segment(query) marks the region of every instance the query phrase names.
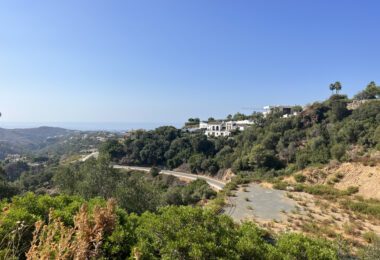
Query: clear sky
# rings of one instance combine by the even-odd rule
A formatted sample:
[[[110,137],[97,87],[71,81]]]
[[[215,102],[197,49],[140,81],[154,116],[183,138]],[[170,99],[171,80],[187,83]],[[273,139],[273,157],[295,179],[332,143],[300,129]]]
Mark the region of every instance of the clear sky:
[[[182,122],[191,117],[222,117],[238,111],[251,113],[241,108],[280,104],[289,105],[306,103],[327,98],[330,93],[328,87],[331,82],[341,81],[344,92],[350,97],[373,80],[380,84],[380,1],[359,0],[298,0],[259,1],[249,0],[150,0],[121,1],[73,0],[57,1],[3,0],[0,4],[0,110],[3,114],[0,122],[79,122]]]

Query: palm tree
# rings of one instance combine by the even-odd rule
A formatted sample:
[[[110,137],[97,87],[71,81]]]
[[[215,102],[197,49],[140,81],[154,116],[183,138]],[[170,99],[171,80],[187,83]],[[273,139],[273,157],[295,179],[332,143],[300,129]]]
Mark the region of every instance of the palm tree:
[[[337,95],[339,92],[342,88],[341,83],[338,81],[334,83],[334,85]]]
[[[330,86],[329,87],[333,94],[334,88],[335,90],[335,85],[334,84],[330,84]]]

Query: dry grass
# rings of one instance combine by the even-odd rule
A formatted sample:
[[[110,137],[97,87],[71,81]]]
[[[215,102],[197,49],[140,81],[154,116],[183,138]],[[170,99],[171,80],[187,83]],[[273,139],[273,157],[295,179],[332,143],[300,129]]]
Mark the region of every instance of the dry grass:
[[[1,238],[0,239],[0,248],[5,248],[7,249],[3,250],[2,255],[1,254],[2,259],[18,259],[17,255],[19,254],[20,249],[23,235],[25,231],[28,227],[29,226],[25,225],[23,221],[18,221],[17,224],[16,228],[7,234],[6,234]],[[3,208],[2,211],[0,222],[0,228],[10,212],[12,205],[13,204],[9,204],[8,207]]]
[[[336,201],[326,199],[320,196],[313,195],[302,192],[287,192],[286,197],[296,197],[297,204],[301,206],[307,205],[306,210],[298,212],[294,210],[284,215],[284,222],[280,223],[264,224],[259,220],[254,221],[265,228],[269,227],[272,231],[277,233],[286,232],[298,232],[307,234],[316,237],[325,238],[330,240],[339,239],[353,245],[356,249],[351,253],[355,254],[357,248],[362,248],[366,246],[372,241],[374,236],[380,236],[380,219],[371,218],[371,215],[357,214],[349,210],[345,210],[338,200]]]
[[[343,190],[347,189],[350,186],[356,186],[360,187],[358,194],[368,199],[371,198],[375,198],[380,199],[380,189],[378,189],[378,184],[380,181],[380,163],[371,166],[358,161],[358,162],[353,161],[344,163],[332,165],[327,165],[321,168],[319,167],[310,167],[295,174],[301,174],[307,176],[307,183],[312,184],[329,184],[338,189]],[[292,176],[284,179],[284,181],[291,183],[297,183]],[[374,160],[368,158],[364,160]]]
[[[82,205],[78,213],[74,218],[74,227],[66,227],[59,218],[53,220],[53,209],[50,210],[49,219],[49,223],[45,226],[42,221],[35,222],[35,230],[33,234],[33,239],[30,250],[26,254],[27,259],[84,259],[92,259],[101,257],[100,250],[104,234],[112,231],[115,225],[116,218],[115,209],[115,201],[111,198],[105,207],[101,208],[96,206],[93,211],[93,218],[88,214],[86,205]]]

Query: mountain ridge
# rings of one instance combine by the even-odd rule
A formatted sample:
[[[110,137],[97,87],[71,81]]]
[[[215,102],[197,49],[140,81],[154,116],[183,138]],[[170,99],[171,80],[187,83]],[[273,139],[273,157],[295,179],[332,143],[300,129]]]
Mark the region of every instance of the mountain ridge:
[[[5,142],[14,145],[21,145],[32,144],[42,142],[49,138],[59,136],[63,136],[71,134],[78,131],[76,130],[70,130],[58,127],[41,126],[36,128],[26,128],[14,129],[0,128],[0,142]]]

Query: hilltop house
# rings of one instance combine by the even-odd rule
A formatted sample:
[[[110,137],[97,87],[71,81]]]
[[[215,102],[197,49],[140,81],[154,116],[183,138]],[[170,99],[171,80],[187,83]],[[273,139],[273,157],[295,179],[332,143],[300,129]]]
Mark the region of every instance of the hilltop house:
[[[244,120],[240,121],[232,121],[224,122],[226,121],[205,122],[200,122],[199,129],[205,129],[205,135],[210,136],[230,136],[232,131],[237,129],[243,131],[250,125],[254,123],[252,122],[247,120]]]
[[[274,112],[280,112],[284,115],[281,117],[285,118],[299,114],[297,112],[293,112],[292,114],[292,106],[289,106],[278,105],[274,106],[266,106],[263,108],[264,110],[263,114],[265,118],[269,113]]]

